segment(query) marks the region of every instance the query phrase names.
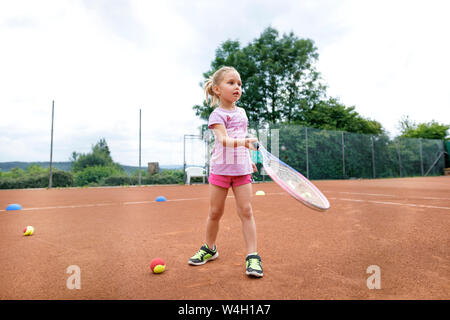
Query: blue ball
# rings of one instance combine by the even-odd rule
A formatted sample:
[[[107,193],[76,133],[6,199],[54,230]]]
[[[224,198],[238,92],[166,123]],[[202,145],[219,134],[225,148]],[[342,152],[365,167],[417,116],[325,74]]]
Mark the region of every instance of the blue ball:
[[[11,204],[6,207],[6,211],[19,210],[23,209],[21,208],[23,207],[19,204]]]
[[[167,199],[163,196],[159,196],[156,198],[156,202],[165,202],[166,200]]]

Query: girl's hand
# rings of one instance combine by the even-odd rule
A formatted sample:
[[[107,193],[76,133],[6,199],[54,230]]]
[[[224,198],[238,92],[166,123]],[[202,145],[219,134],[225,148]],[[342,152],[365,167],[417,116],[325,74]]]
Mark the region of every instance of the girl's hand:
[[[259,141],[258,140],[257,138],[246,138],[245,141],[245,147],[251,150],[257,151],[257,150],[254,144],[254,143]]]
[[[258,172],[258,170],[255,164],[253,162],[251,163],[253,170],[253,172]]]

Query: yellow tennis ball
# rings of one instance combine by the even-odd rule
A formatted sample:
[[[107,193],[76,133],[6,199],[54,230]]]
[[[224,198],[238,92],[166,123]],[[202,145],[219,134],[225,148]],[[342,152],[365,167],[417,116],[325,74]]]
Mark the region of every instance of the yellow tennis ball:
[[[153,272],[156,273],[162,273],[165,269],[165,265],[158,265],[154,267]]]
[[[33,234],[34,230],[35,229],[31,226],[27,226],[23,231],[24,235],[27,236],[31,236]]]
[[[154,258],[151,262],[150,266],[151,270],[155,273],[162,273],[165,269],[166,265],[163,259],[159,258]]]

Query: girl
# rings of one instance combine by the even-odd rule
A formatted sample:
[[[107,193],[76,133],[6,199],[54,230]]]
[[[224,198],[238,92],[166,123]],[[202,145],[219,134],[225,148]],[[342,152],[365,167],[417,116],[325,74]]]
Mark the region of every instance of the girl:
[[[256,150],[252,144],[258,140],[254,138],[246,138],[248,120],[244,109],[236,106],[235,103],[240,99],[242,92],[242,85],[239,73],[232,67],[223,67],[217,70],[205,84],[206,102],[211,96],[211,104],[215,106],[219,104],[209,117],[208,128],[213,129],[215,140],[211,161],[211,172],[209,177],[210,189],[210,208],[206,226],[206,237],[205,242],[198,252],[190,258],[189,265],[201,265],[218,257],[216,241],[220,220],[224,212],[225,202],[229,188],[232,187],[236,202],[237,212],[242,223],[242,228],[247,251],[246,264],[246,274],[257,277],[263,277],[263,272],[260,257],[257,253],[256,227],[252,211],[251,202],[252,191],[251,180],[251,173],[257,171],[255,164],[251,162],[248,149]]]

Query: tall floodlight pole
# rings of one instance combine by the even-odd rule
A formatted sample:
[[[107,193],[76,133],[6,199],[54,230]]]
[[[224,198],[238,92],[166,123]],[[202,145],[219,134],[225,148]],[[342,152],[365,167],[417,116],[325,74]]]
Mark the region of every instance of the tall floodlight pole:
[[[183,184],[185,184],[186,180],[186,135],[187,137],[186,133],[183,138]]]
[[[52,163],[53,145],[53,133],[54,115],[54,99],[52,102],[52,113],[51,132],[51,144],[50,157],[49,176],[49,188],[52,188]]]
[[[139,179],[139,185],[141,185],[141,108],[139,111]]]

